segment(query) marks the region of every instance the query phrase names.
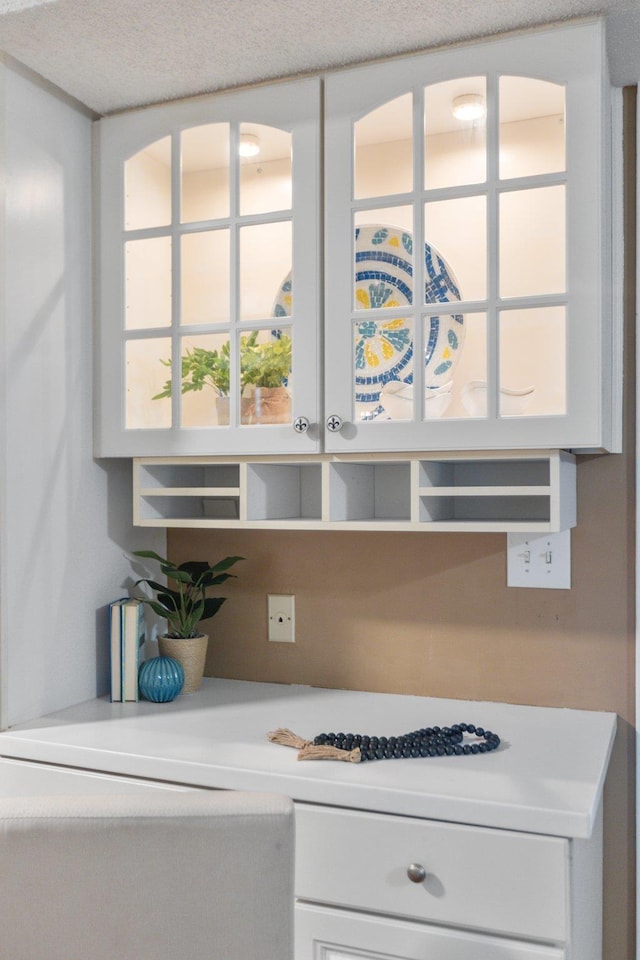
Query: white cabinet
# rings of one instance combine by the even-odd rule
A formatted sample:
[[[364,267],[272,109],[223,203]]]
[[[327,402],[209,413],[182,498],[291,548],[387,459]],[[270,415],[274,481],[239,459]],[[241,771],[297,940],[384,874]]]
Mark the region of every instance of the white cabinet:
[[[611,314],[611,109],[601,24],[596,20],[410,57],[293,83],[276,84],[148,109],[99,122],[100,214],[100,386],[96,451],[103,456],[241,455],[562,448],[617,449],[620,382],[617,329]],[[325,83],[325,130],[321,130],[321,87]],[[239,149],[261,149],[254,158],[239,158]],[[325,204],[322,218],[319,203],[323,170]],[[324,259],[318,253],[321,227],[325,238]]]
[[[296,803],[296,960],[347,960],[353,956],[391,960],[420,960],[429,957],[445,960],[602,960],[601,914],[591,908],[601,895],[602,826],[600,817],[589,841],[465,825]]]
[[[563,451],[525,451],[469,455],[457,453],[435,454],[356,456],[265,457],[261,459],[201,458],[135,458],[134,463],[134,524],[138,526],[302,529],[531,532],[550,533],[568,529],[576,525],[575,457]]]
[[[257,790],[292,796],[296,811],[296,960],[569,960],[602,960],[602,791],[615,732],[616,715],[582,711],[331,690],[299,686],[205,679],[200,693],[168,704],[89,702],[0,734],[0,755],[91,769],[201,788]],[[267,732],[283,724],[308,739],[329,728],[396,735],[427,723],[454,724],[471,711],[474,719],[504,738],[500,748],[488,754],[388,760],[360,763],[298,762],[296,751],[268,741]]]
[[[615,447],[611,418],[612,362],[615,346],[610,301],[610,93],[607,89],[601,24],[588,22],[338,72],[326,79],[326,364],[325,409],[343,422],[340,430],[327,433],[326,449],[334,452],[382,450]]]
[[[296,433],[293,422],[300,415],[316,426],[319,417],[318,356],[319,332],[319,148],[320,80],[312,79],[191,100],[104,119],[98,125],[100,216],[97,454],[101,456],[166,455],[209,453],[313,452],[319,449],[318,428]]]

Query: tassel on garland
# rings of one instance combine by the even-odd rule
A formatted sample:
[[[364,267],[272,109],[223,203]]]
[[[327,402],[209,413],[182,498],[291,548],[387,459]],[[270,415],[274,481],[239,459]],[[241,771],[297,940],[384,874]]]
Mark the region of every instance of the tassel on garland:
[[[320,734],[312,740],[306,740],[286,728],[280,728],[266,735],[271,742],[293,747],[298,750],[298,760],[337,760],[357,763],[366,760],[447,756],[487,753],[497,749],[501,741],[498,735],[473,724],[460,723],[449,727],[428,727],[397,737],[377,737],[339,733]],[[465,740],[467,736],[476,737],[472,742]]]
[[[313,741],[304,740],[303,738],[295,734],[290,730],[286,728],[279,728],[276,730],[268,733],[267,737],[272,742],[299,749],[312,745]]]
[[[326,745],[314,745],[312,744],[301,749],[298,754],[297,760],[337,760],[351,762],[360,762],[362,758],[360,749],[356,748],[349,751]]]
[[[348,751],[329,745],[317,745],[312,741],[306,740],[286,728],[280,728],[267,734],[268,738],[271,742],[299,749],[297,760],[338,760],[352,762],[361,762],[361,753],[359,748]]]

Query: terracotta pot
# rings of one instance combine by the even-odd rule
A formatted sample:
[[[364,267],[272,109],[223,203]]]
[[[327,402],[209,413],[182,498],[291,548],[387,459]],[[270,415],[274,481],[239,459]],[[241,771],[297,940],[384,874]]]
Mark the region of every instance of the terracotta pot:
[[[170,657],[178,661],[184,670],[184,684],[182,690],[182,694],[195,692],[200,689],[205,663],[208,641],[208,635],[202,634],[192,638],[174,638],[166,636],[158,636],[158,644],[160,655]]]
[[[257,424],[286,423],[291,421],[291,398],[288,390],[284,387],[269,388],[255,387],[250,394],[242,397],[241,406],[241,423],[246,424]]]

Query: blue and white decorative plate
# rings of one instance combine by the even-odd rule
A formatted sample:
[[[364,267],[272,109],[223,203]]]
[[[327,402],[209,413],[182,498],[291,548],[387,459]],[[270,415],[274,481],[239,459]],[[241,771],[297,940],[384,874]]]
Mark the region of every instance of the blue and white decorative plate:
[[[356,228],[355,271],[355,289],[356,307],[363,310],[382,307],[399,307],[413,304],[413,239],[411,233],[389,225],[374,224]],[[390,381],[412,382],[413,334],[411,321],[399,318],[387,321],[364,318],[355,325],[355,374],[356,402],[364,404],[378,404],[383,386]],[[464,318],[462,314],[431,316],[425,351],[425,389],[436,389],[449,382],[464,339]],[[435,248],[425,242],[425,304],[447,303],[461,300],[459,289],[449,266]]]
[[[355,294],[356,308],[363,311],[383,307],[399,307],[413,304],[413,239],[411,233],[390,225],[374,224],[355,228]],[[380,403],[380,393],[385,384],[394,381],[413,384],[413,338],[412,321],[402,318],[385,321],[364,316],[355,324],[355,399],[364,417],[370,419],[386,413]],[[425,350],[425,391],[436,390],[450,381],[464,340],[464,318],[462,314],[444,314],[429,317],[429,328]],[[435,248],[425,242],[425,302],[427,306],[461,300],[460,291],[450,267]],[[292,280],[290,272],[282,282],[274,302],[273,317],[282,318],[291,316],[292,296]]]

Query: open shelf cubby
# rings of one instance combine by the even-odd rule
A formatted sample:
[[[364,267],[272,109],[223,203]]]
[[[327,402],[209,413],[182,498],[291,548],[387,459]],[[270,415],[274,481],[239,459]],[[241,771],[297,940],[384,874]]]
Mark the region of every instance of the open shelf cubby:
[[[322,463],[248,463],[246,469],[246,521],[288,520],[292,522],[304,520],[322,521]]]
[[[174,461],[160,460],[134,461],[134,523],[138,525],[159,526],[200,526],[227,525],[231,522],[240,520],[240,464],[199,459],[190,461]]]
[[[575,457],[562,451],[550,451],[543,455],[497,456],[490,458],[457,455],[453,458],[432,458],[418,461],[418,520],[425,524],[458,526],[462,529],[486,529],[490,523],[495,530],[552,532],[574,526],[576,521],[575,480]]]
[[[391,463],[383,461],[366,462],[337,462],[329,465],[329,520],[335,522],[370,521],[381,525],[392,522],[409,522],[411,518],[411,483],[410,462]]]
[[[141,489],[150,488],[155,489],[182,488],[186,490],[204,488],[210,489],[233,488],[238,492],[240,481],[240,468],[237,462],[229,463],[203,462],[199,460],[194,462],[171,461],[140,461],[139,474],[139,484]]]
[[[179,460],[146,458],[134,460],[134,523],[143,526],[187,526],[299,529],[333,529],[417,531],[558,532],[576,525],[576,486],[575,457],[561,450],[542,451],[348,456],[310,455],[302,459],[289,457],[188,458]]]
[[[527,459],[483,460],[466,458],[453,460],[431,460],[419,462],[419,487],[424,488],[430,487],[441,488],[450,487],[456,489],[482,487],[498,487],[513,488],[536,485],[548,489],[550,481],[550,459]]]
[[[463,496],[430,497],[420,496],[419,520],[424,523],[451,521],[460,523],[465,522],[472,523],[501,522],[509,525],[507,529],[514,531],[516,522],[521,530],[529,530],[543,523],[551,522],[549,497],[492,496],[488,497],[467,495]]]
[[[239,518],[238,499],[231,497],[216,497],[189,495],[190,496],[141,497],[139,511],[141,525],[167,526],[167,517],[177,522],[171,525],[194,525],[211,526],[223,521],[235,521]]]

